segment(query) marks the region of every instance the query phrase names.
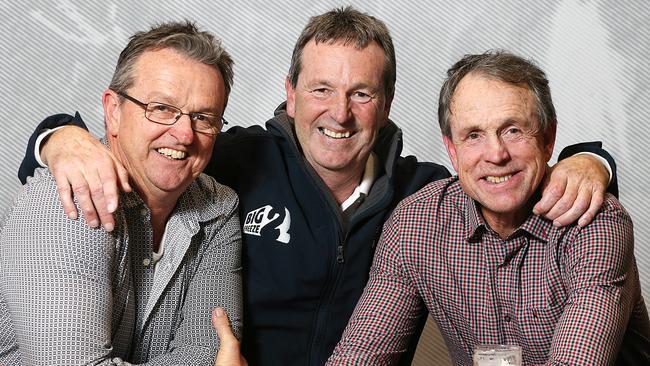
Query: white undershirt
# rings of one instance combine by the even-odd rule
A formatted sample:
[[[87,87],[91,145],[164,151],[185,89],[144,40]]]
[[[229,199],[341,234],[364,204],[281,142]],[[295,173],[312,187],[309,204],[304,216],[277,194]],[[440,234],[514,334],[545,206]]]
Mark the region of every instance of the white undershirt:
[[[375,160],[374,153],[371,153],[368,158],[366,164],[363,177],[361,183],[355,189],[352,193],[340,206],[342,211],[344,211],[359,199],[362,195],[367,196],[374,182],[375,178]]]

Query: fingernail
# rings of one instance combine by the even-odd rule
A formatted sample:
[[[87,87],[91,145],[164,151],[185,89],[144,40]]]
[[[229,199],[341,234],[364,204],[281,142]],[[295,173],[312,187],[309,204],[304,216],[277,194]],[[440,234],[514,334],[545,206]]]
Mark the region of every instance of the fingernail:
[[[107,207],[108,212],[112,213],[116,210],[116,206],[115,203],[112,202],[108,204]]]
[[[224,314],[224,312],[222,308],[216,308],[216,311],[215,312],[217,317],[222,317]]]
[[[69,218],[73,220],[77,219],[77,212],[73,211],[71,211],[66,214]]]
[[[107,223],[103,225],[105,231],[109,232],[113,231],[114,227],[115,226],[111,223]]]
[[[89,221],[88,225],[93,228],[97,227],[99,224],[100,223],[96,220],[93,220]]]

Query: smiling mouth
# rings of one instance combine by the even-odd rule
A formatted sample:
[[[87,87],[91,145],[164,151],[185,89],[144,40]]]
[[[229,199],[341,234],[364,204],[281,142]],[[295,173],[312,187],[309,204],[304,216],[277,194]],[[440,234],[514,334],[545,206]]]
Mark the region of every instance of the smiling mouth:
[[[318,127],[318,131],[322,134],[328,137],[336,139],[343,139],[351,137],[353,133],[349,131],[343,132],[337,132],[327,129],[323,127]]]
[[[172,160],[181,160],[185,158],[187,154],[183,151],[180,151],[168,148],[160,148],[155,150],[162,155]]]
[[[508,174],[510,175],[498,176],[486,176],[484,179],[490,183],[495,184],[497,184],[505,182],[509,180],[512,176],[512,174]]]

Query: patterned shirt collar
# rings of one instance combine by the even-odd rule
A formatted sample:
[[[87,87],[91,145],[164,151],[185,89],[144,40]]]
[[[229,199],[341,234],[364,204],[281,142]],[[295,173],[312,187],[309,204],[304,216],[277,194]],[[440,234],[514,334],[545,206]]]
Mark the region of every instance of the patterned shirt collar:
[[[466,228],[465,236],[468,243],[480,243],[483,234],[487,231],[493,231],[485,220],[480,210],[480,204],[464,193],[463,194],[465,200],[464,205],[466,208],[468,224]],[[552,222],[542,217],[531,212],[524,222],[510,235],[508,239],[525,234],[531,235],[545,242],[548,241],[549,230],[549,226],[552,227]],[[540,199],[541,195],[540,189],[529,199],[535,203]],[[460,182],[458,181],[455,183],[460,186]]]
[[[179,198],[169,220],[173,220],[185,226],[190,233],[194,234],[198,232],[201,223],[213,220],[223,212],[223,204],[217,200],[211,193],[216,191],[216,183],[203,174],[201,174],[189,185]],[[149,215],[149,209],[134,189],[132,192],[123,192],[120,196],[120,202],[125,210],[140,209],[143,214]],[[107,148],[111,149],[105,136],[100,140]]]

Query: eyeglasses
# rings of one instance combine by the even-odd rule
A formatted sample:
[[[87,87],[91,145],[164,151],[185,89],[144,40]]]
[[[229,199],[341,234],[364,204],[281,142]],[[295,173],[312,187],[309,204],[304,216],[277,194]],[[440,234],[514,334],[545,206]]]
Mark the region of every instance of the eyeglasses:
[[[184,114],[190,118],[192,130],[200,133],[214,135],[220,132],[223,126],[229,123],[224,118],[212,114],[192,112],[185,113],[178,107],[163,103],[155,102],[144,103],[134,98],[123,92],[115,92],[119,95],[139,106],[144,109],[144,116],[150,121],[158,124],[167,125],[174,125]]]

